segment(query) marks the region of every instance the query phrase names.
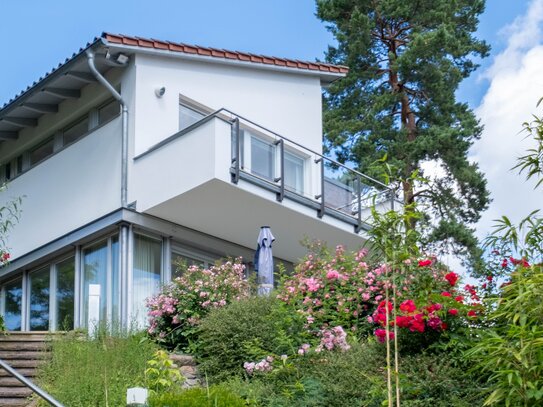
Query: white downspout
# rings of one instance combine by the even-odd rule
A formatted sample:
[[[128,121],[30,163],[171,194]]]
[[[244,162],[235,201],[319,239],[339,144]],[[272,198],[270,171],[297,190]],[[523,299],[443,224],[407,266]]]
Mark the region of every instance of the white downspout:
[[[128,108],[126,103],[121,96],[115,89],[101,74],[94,65],[95,55],[90,49],[86,51],[88,61],[88,65],[91,71],[96,78],[113,96],[120,103],[122,111],[122,134],[121,157],[121,208],[127,208],[127,188],[128,180],[127,176],[128,168]],[[129,266],[128,239],[129,239],[128,226],[123,224],[120,229],[119,244],[120,242],[120,261],[121,309],[121,324],[124,329],[128,329],[128,306],[129,300],[128,296]]]
[[[128,107],[120,94],[116,90],[101,74],[94,65],[95,55],[90,49],[86,51],[89,67],[91,71],[96,78],[113,96],[120,103],[122,111],[122,135],[121,158],[121,208],[127,208],[127,186],[128,148]]]

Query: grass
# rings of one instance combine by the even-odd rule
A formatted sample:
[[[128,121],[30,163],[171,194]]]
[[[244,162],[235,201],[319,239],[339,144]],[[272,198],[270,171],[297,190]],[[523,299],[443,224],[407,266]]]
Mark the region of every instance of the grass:
[[[101,330],[94,339],[90,339],[81,334],[72,333],[52,341],[52,358],[50,362],[43,365],[38,371],[38,384],[64,405],[73,407],[80,406],[88,407],[93,406],[119,406],[126,405],[126,392],[127,388],[144,385],[146,362],[151,359],[156,349],[156,345],[146,340],[143,334],[129,334],[122,336],[110,336]]]

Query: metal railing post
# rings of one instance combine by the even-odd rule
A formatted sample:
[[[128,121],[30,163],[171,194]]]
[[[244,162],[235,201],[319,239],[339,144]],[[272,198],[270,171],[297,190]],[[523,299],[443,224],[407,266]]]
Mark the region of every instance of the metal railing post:
[[[357,203],[358,207],[357,212],[357,225],[355,225],[355,233],[359,233],[361,229],[362,225],[362,221],[361,216],[362,212],[361,203],[361,183],[360,176],[356,176],[356,183]]]
[[[319,158],[314,160],[315,163],[318,164],[320,163],[320,177],[321,193],[317,195],[315,195],[315,199],[319,199],[320,201],[320,206],[318,210],[317,209],[317,214],[318,218],[322,218],[324,216],[325,210],[325,191],[324,168],[324,161],[322,157]]]
[[[280,182],[279,191],[276,196],[277,201],[281,203],[284,198],[285,193],[284,170],[284,141],[282,138],[274,142],[275,146],[279,145],[280,151],[279,159],[280,167],[280,177],[274,178],[274,182]]]
[[[39,387],[23,376],[6,363],[0,358],[0,367],[2,368],[34,392],[51,405],[55,407],[65,407],[61,403],[56,400],[50,395]]]
[[[231,175],[231,179],[232,183],[237,184],[239,180],[240,176],[240,162],[241,158],[240,147],[240,139],[239,122],[239,118],[236,117],[232,122],[231,128],[231,132],[234,144],[234,153],[231,161],[234,166],[233,172]]]

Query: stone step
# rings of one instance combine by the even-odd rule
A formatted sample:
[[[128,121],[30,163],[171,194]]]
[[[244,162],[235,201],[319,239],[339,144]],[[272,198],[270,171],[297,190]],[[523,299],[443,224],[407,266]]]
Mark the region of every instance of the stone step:
[[[6,360],[9,364],[9,360],[35,360],[33,359],[40,360],[49,357],[49,352],[37,351],[8,351],[0,350],[0,359]],[[0,348],[1,350],[1,345]]]
[[[11,332],[0,336],[0,343],[5,342],[15,342],[42,341],[50,341],[54,335],[47,333],[27,333]]]
[[[25,397],[23,398],[4,398],[0,399],[1,404],[0,405],[4,407],[25,407],[34,406],[37,404],[31,404],[34,403]]]
[[[39,366],[42,362],[42,360],[33,359],[23,360],[19,360],[15,359],[13,360],[7,361],[7,362],[11,367],[16,369],[23,368],[35,368]]]
[[[32,368],[20,368],[15,370],[23,376],[31,378],[36,376],[36,369]],[[12,377],[11,374],[4,370],[5,369],[0,368],[0,380],[5,377]]]
[[[0,387],[25,387],[25,384],[24,384],[14,377],[10,376],[8,377],[4,376],[6,377],[0,377]],[[28,378],[28,375],[24,377]]]
[[[1,387],[0,388],[0,402],[3,403],[3,398],[24,398],[28,397],[33,394],[32,390],[27,387],[7,387],[3,386]]]
[[[20,341],[6,341],[4,342],[0,342],[0,350],[5,351],[48,351],[50,347],[49,343],[42,341],[24,341],[26,342]]]

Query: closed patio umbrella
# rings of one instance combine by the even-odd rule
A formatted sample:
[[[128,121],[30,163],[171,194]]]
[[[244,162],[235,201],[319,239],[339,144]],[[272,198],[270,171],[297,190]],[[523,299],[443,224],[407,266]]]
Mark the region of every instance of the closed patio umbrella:
[[[257,249],[255,254],[254,263],[255,271],[257,272],[258,294],[261,295],[269,295],[273,288],[274,284],[274,270],[272,249],[272,245],[275,239],[269,226],[262,226],[257,241]]]

